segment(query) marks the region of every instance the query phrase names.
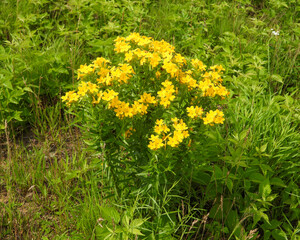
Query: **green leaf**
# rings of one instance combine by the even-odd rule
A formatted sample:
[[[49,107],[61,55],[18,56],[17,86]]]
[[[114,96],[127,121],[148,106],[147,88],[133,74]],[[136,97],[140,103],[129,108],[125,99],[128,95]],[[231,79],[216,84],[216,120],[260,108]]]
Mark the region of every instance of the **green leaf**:
[[[20,118],[21,111],[15,111],[12,117],[14,119],[18,121],[23,121],[21,117]]]
[[[110,231],[108,232],[114,233],[113,229],[112,229],[107,226],[105,227]]]
[[[127,227],[129,227],[129,217],[127,215],[124,215],[123,219],[122,217],[122,224],[126,226]]]
[[[260,151],[261,153],[265,152],[265,151],[267,147],[268,143],[264,144],[264,145],[260,147]]]
[[[95,229],[96,235],[98,237],[100,238],[98,239],[105,239],[106,237],[111,235],[111,232],[110,232],[108,227],[106,226],[107,227],[102,227],[99,225],[97,225]]]
[[[268,196],[271,194],[271,187],[269,182],[266,178],[266,180],[261,183],[260,183],[259,187],[259,191],[262,196],[262,197],[264,201],[267,197]]]
[[[29,92],[33,93],[32,89],[28,87],[24,87],[23,90]]]
[[[235,229],[235,228],[238,223],[239,216],[238,215],[236,210],[230,210],[227,216],[226,222],[228,226],[231,231]]]
[[[262,212],[260,212],[261,217],[268,223],[269,223],[269,220],[268,215]]]
[[[5,87],[6,88],[10,88],[8,89],[13,90],[13,87],[11,81],[13,77],[13,74],[10,72],[2,68],[0,70],[0,87],[1,85]]]
[[[288,239],[286,233],[280,229],[276,229],[272,231],[272,236],[273,236],[275,240],[286,240]]]
[[[263,212],[267,210],[264,208],[257,209],[257,206],[255,204],[251,204],[253,209],[252,208],[253,216],[253,225],[251,226],[255,227],[258,221],[262,218],[269,224],[270,224],[269,220],[268,215]]]
[[[133,229],[129,229],[128,232],[133,233],[131,234],[143,236],[144,234],[141,233],[141,231],[135,228]]]
[[[140,226],[144,223],[144,220],[142,219],[135,219],[131,222],[130,227],[136,228]]]
[[[2,80],[2,84],[1,82],[2,86],[4,86],[6,88],[13,90],[12,84],[11,83],[9,79],[6,79]]]
[[[271,74],[271,79],[278,82],[283,83],[282,78],[280,75],[274,74],[272,76]]]
[[[269,222],[271,223],[265,223],[262,225],[263,229],[267,229],[272,230],[279,227],[281,224],[281,222],[277,220],[274,219]]]
[[[268,165],[264,164],[259,164],[260,167],[264,175],[267,175],[268,171],[271,172],[273,172],[272,168]]]
[[[267,179],[261,174],[259,173],[253,173],[249,176],[249,180],[254,182],[259,183],[263,182]]]
[[[214,170],[215,178],[218,179],[222,179],[223,177],[223,171],[216,165],[214,165]]]
[[[208,174],[202,171],[200,171],[196,172],[195,174],[193,174],[192,178],[194,182],[199,183],[197,184],[205,185],[209,184],[209,183],[211,179],[211,175]],[[148,173],[147,174],[148,176]]]
[[[245,191],[248,191],[251,187],[251,181],[250,181],[246,179],[244,179],[244,187]]]
[[[100,207],[101,216],[106,220],[110,222],[113,220],[111,219],[113,219],[115,223],[119,223],[120,221],[120,215],[117,210],[111,207],[102,207],[104,206]]]
[[[264,240],[269,240],[270,239],[271,233],[269,230],[264,230]]]
[[[228,177],[226,184],[230,192],[231,193],[232,193],[233,185],[233,181],[229,178]]]
[[[286,184],[279,178],[273,178],[270,180],[270,184],[273,185],[274,185],[282,187],[286,187]]]
[[[241,232],[244,232],[244,230],[238,219],[239,219],[239,217],[236,210],[231,210],[228,214],[228,216],[226,220],[226,224],[232,232],[229,239],[230,239],[232,235],[235,235],[237,237],[241,236]]]
[[[276,198],[278,197],[278,194],[271,194],[273,195],[269,195],[266,200],[269,202],[271,202]]]

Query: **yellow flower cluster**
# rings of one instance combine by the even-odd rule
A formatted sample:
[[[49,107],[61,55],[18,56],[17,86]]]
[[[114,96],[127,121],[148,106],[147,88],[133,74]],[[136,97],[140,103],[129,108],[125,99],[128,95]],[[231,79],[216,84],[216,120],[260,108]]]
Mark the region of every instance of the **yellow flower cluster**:
[[[122,119],[125,117],[129,117],[131,118],[136,115],[139,114],[143,115],[147,113],[147,111],[148,105],[143,104],[136,101],[131,105],[128,103],[119,100],[118,97],[115,97],[111,102],[109,106],[111,107],[109,108],[114,108],[114,112],[115,112],[117,117],[121,119]]]
[[[110,90],[111,93],[110,98],[102,98],[105,100],[110,102],[109,107],[109,108],[113,108],[115,113],[117,114],[115,115],[121,119],[125,117],[129,117],[131,118],[136,115],[139,114],[143,115],[147,114],[147,110],[149,106],[149,104],[156,104],[156,102],[155,97],[151,96],[152,95],[145,92],[138,101],[134,101],[134,103],[130,105],[130,104],[123,101],[120,101],[118,97],[118,93],[117,93],[112,90]]]
[[[162,83],[162,84],[164,87],[165,88],[161,88],[161,90],[157,92],[159,99],[160,97],[160,104],[164,106],[166,108],[170,105],[171,101],[173,101],[175,97],[175,95],[173,95],[175,92],[174,86],[171,81],[167,80]]]
[[[120,83],[118,84],[127,83],[134,73],[133,67],[127,64],[119,64],[118,67],[113,66],[112,68],[101,67],[98,72],[99,77],[97,80],[100,85],[106,86],[110,86],[114,83],[112,82],[116,82]]]
[[[177,147],[183,140],[189,136],[188,129],[187,125],[184,123],[182,119],[178,120],[177,118],[173,118],[172,120],[173,122],[173,126],[175,130],[173,133],[173,136],[168,137],[168,142],[166,143],[172,147]]]
[[[192,58],[191,63],[193,67],[196,71],[205,71],[207,66],[203,64],[203,62],[197,59],[193,59]]]
[[[224,121],[224,119],[225,121],[223,112],[217,109],[217,110],[214,111],[210,110],[203,119],[205,125],[210,124],[212,126],[215,124],[213,123],[219,124],[223,124]]]
[[[80,78],[85,76],[95,71],[94,70],[94,69],[92,65],[87,66],[86,64],[84,65],[80,65],[80,68],[78,70],[78,79],[80,79]]]
[[[71,91],[67,92],[65,96],[62,97],[63,102],[64,101],[67,101],[67,105],[70,106],[71,103],[77,102],[80,98],[80,97],[84,96],[88,93],[94,94],[92,93],[98,93],[99,86],[90,82],[81,82],[79,85],[78,90],[77,92],[73,91]]]
[[[94,93],[98,93],[99,86],[90,82],[81,82],[79,85],[77,93],[77,95],[81,96],[81,97],[86,95],[89,92],[93,94]]]
[[[151,150],[156,150],[164,146],[168,145],[172,147],[178,147],[178,146],[183,140],[189,136],[188,129],[187,125],[184,123],[182,119],[172,118],[172,122],[173,122],[172,126],[174,130],[173,133],[169,133],[170,131],[169,127],[164,123],[163,119],[160,119],[156,120],[156,124],[154,128],[154,131],[157,135],[152,134],[150,138],[150,142],[148,146]]]
[[[212,67],[211,68],[212,71],[210,71],[206,72],[202,75],[203,79],[198,85],[201,90],[202,90],[203,94],[203,96],[207,96],[214,97],[217,95],[221,96],[223,98],[229,95],[229,91],[223,86],[221,85],[222,81],[221,75],[219,73],[225,69],[221,66],[214,66]]]
[[[77,91],[71,91],[61,98],[68,106],[83,99],[91,99],[91,104],[96,105],[101,104],[112,110],[119,119],[132,118],[137,115],[143,116],[148,113],[150,106],[159,108],[161,105],[165,109],[170,107],[175,101],[177,107],[181,100],[179,94],[188,92],[189,98],[197,98],[198,96],[209,97],[220,96],[222,99],[230,94],[222,84],[222,74],[225,69],[220,65],[216,65],[209,68],[201,61],[197,59],[188,60],[180,54],[175,52],[175,47],[163,40],[157,41],[150,37],[142,36],[138,33],[133,33],[126,37],[116,37],[114,51],[123,57],[123,62],[114,67],[109,60],[102,57],[97,58],[89,65],[81,65],[77,72],[80,82]],[[164,124],[162,119],[156,121],[154,129],[155,135],[151,135],[150,139],[149,148],[155,150],[167,145],[173,147],[177,147],[183,140],[189,136],[187,125],[180,119],[174,118],[172,126],[173,132]],[[209,125],[222,124],[224,120],[224,113],[218,110],[206,112],[202,108],[196,104],[185,109],[185,115],[193,120],[202,119],[204,123]]]
[[[203,110],[201,107],[195,106],[197,107],[192,106],[191,107],[187,107],[188,116],[193,119],[198,118],[202,118]]]
[[[67,101],[67,105],[70,106],[72,102],[73,103],[78,101],[80,96],[74,91],[70,91],[68,92],[67,92],[65,96],[62,96],[62,100],[65,101]]]

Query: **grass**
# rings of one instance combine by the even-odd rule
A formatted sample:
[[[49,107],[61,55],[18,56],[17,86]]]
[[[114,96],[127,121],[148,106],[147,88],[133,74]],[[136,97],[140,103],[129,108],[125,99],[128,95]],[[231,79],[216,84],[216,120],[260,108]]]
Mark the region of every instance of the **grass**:
[[[297,2],[281,0],[252,1],[248,0],[230,1],[207,0],[203,1],[158,0],[154,1],[59,1],[51,2],[42,0],[26,1],[3,0],[0,4],[0,67],[0,239],[105,239],[190,239],[298,239],[300,226],[299,157],[299,71],[299,25],[296,20],[299,16]],[[137,181],[126,178],[119,186],[123,191],[118,190],[113,178],[112,169],[106,163],[108,156],[88,146],[80,121],[68,112],[61,102],[60,97],[76,85],[76,68],[99,56],[113,58],[113,39],[119,35],[125,36],[134,31],[175,44],[177,51],[191,58],[196,56],[208,65],[223,63],[226,69],[224,82],[232,94],[225,107],[226,124],[207,130],[199,138],[199,144],[203,146],[201,152],[185,154],[186,160],[193,159],[194,164],[190,171],[177,178],[171,174],[165,179],[161,179],[158,193],[151,188],[139,187]],[[272,35],[272,29],[280,32],[279,36]],[[124,162],[128,161],[124,152]]]

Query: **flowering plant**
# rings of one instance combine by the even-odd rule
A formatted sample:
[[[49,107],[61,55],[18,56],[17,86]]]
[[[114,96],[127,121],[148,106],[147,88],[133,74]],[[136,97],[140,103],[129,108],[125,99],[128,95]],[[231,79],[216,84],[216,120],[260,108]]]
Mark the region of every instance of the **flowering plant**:
[[[166,169],[170,169],[170,158],[177,159],[173,157],[194,147],[192,142],[196,142],[202,127],[206,125],[222,124],[224,120],[224,114],[217,106],[217,101],[224,99],[230,93],[222,84],[222,74],[225,69],[220,65],[216,65],[209,68],[201,61],[197,59],[188,59],[176,52],[174,46],[163,40],[157,41],[150,37],[142,36],[137,33],[133,33],[126,37],[116,37],[114,50],[118,57],[117,64],[113,64],[107,59],[100,57],[95,60],[89,65],[81,65],[78,71],[79,86],[77,90],[68,92],[61,98],[69,106],[74,105],[85,114],[84,122],[88,123],[88,134],[95,140],[94,145],[101,146],[105,143],[107,161],[117,149],[123,148],[116,154],[126,153],[128,158],[133,158],[141,166],[146,165],[154,159],[159,159]],[[107,152],[107,143],[111,146]],[[116,158],[111,164],[116,163]]]

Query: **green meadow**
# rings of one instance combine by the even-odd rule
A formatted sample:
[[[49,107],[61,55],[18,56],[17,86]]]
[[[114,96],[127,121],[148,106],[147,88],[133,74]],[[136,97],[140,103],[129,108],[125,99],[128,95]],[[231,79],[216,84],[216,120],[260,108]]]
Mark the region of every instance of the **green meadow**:
[[[125,240],[130,239],[168,240],[219,239],[244,240],[253,239],[300,240],[300,105],[299,98],[300,6],[298,0],[74,0],[0,0],[0,239],[76,239]],[[125,54],[131,47],[122,41],[133,33],[170,44],[179,55],[157,59],[157,66],[143,58],[129,60]],[[100,73],[99,67],[87,73],[83,70],[98,58],[109,60],[112,67],[128,62],[133,66],[128,84],[101,82],[95,76]],[[118,92],[119,98],[149,109],[117,117],[113,109],[111,88]],[[99,96],[98,103],[91,91],[69,102],[64,98],[82,87],[82,81],[92,81]],[[210,82],[203,87],[205,74],[196,73],[194,58],[200,60],[209,75],[214,72],[219,78],[215,85]],[[177,82],[180,74],[195,78],[197,84],[193,87]],[[219,89],[223,85],[229,94],[206,94],[204,88]],[[136,96],[148,91],[157,100],[139,100]],[[191,105],[198,106],[196,114],[191,115]],[[164,124],[155,129],[158,119],[164,119]],[[115,67],[107,68],[111,72],[104,77],[112,77]],[[116,50],[120,40],[120,50]]]

